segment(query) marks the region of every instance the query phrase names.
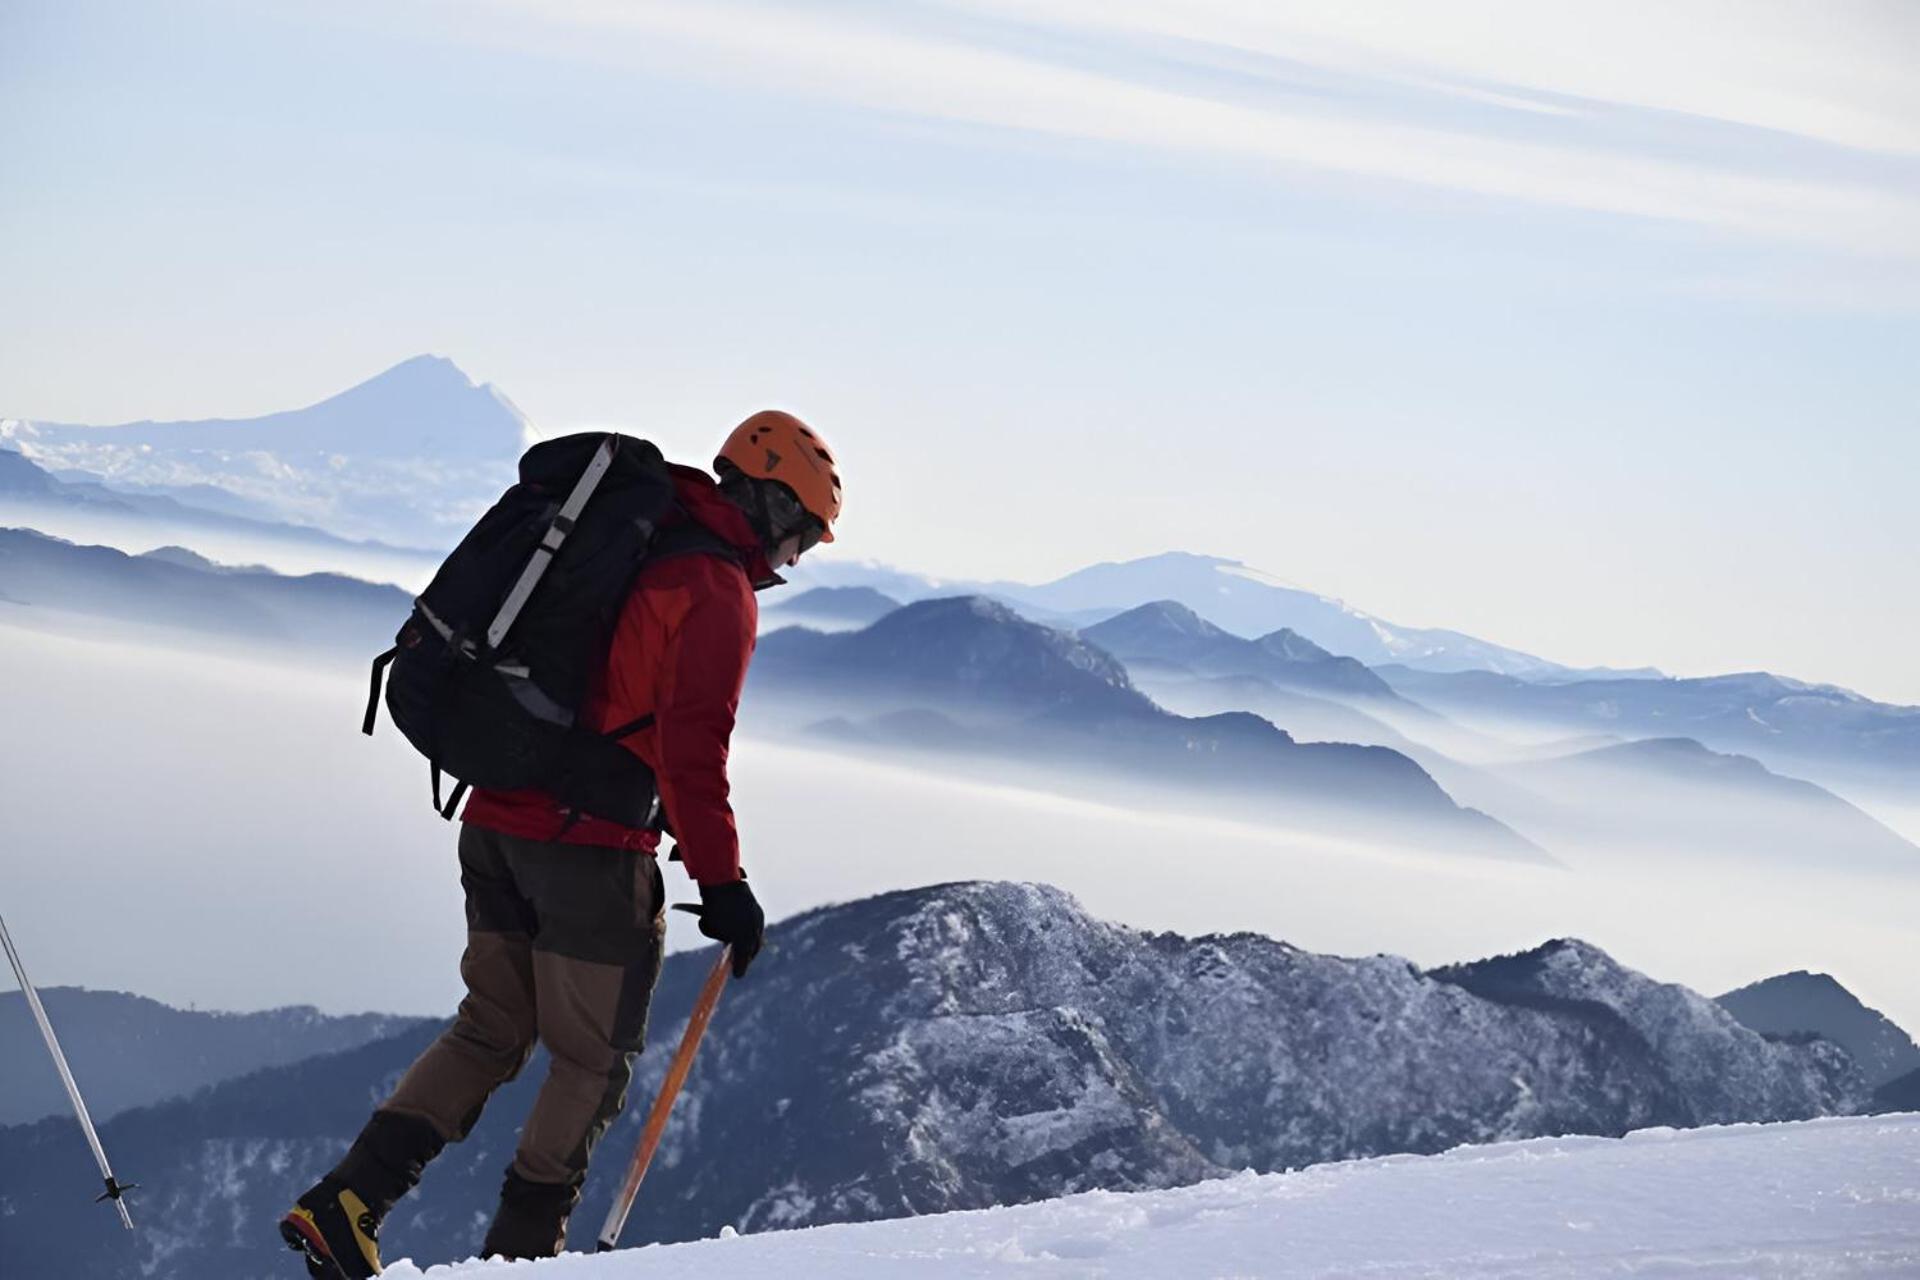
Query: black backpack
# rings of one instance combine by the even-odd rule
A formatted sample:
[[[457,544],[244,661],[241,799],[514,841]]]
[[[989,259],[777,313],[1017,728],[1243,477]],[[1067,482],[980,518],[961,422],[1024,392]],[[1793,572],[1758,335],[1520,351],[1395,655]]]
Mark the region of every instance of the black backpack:
[[[704,552],[739,558],[732,546],[691,519],[678,518],[668,465],[654,444],[616,434],[576,434],[535,445],[519,461],[519,478],[461,541],[420,596],[391,648],[374,660],[362,731],[372,734],[386,668],[386,706],[403,735],[430,761],[434,807],[449,821],[468,787],[546,789],[567,809],[566,826],[587,813],[639,828],[664,827],[653,773],[620,740],[652,723],[651,715],[600,734],[578,723],[577,716],[607,658],[613,627],[641,565],[669,554]],[[449,799],[441,802],[442,774],[458,780]]]

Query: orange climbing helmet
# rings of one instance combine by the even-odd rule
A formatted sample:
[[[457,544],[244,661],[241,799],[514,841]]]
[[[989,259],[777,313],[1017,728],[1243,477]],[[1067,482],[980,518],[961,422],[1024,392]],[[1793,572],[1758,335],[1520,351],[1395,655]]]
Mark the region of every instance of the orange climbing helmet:
[[[842,508],[842,488],[834,457],[824,441],[796,416],[780,410],[762,410],[746,418],[727,438],[715,459],[716,471],[724,463],[753,478],[775,480],[789,487],[808,513],[820,521],[824,529],[820,541],[834,541],[832,527]]]

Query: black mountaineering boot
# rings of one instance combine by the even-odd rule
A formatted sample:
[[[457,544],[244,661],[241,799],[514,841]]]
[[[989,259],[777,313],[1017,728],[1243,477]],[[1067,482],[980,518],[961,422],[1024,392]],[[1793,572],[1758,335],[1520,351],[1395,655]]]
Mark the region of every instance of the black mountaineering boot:
[[[302,1196],[280,1222],[280,1233],[289,1248],[304,1254],[309,1275],[317,1280],[366,1280],[382,1271],[377,1242],[379,1219],[359,1195],[330,1173]]]
[[[304,1254],[310,1276],[318,1280],[364,1280],[381,1272],[378,1244],[379,1226],[391,1207],[417,1183],[425,1165],[443,1148],[444,1140],[426,1119],[397,1112],[376,1111],[339,1165],[302,1196],[280,1222],[280,1233],[289,1248]]]
[[[539,1184],[526,1179],[510,1168],[503,1184],[499,1207],[482,1247],[481,1258],[531,1259],[557,1256],[563,1248],[568,1219],[580,1195],[578,1184]]]

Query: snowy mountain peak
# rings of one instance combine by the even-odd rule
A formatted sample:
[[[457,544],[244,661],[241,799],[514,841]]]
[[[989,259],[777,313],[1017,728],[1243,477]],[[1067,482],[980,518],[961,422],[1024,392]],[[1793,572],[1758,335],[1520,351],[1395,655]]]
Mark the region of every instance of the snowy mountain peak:
[[[406,359],[360,384],[345,394],[375,386],[408,384],[466,389],[476,385],[468,375],[450,358],[435,353],[423,353]]]
[[[1434,670],[1491,669],[1515,675],[1535,676],[1567,670],[1557,664],[1451,631],[1403,627],[1380,620],[1333,599],[1289,584],[1276,576],[1228,558],[1175,551],[1128,561],[1096,564],[1041,586],[996,585],[1000,595],[1067,614],[1108,609],[1130,609],[1149,602],[1173,601],[1235,636],[1253,637],[1288,629],[1335,654],[1370,662],[1397,661]]]
[[[452,360],[421,354],[303,408],[250,418],[128,423],[107,427],[41,422],[11,422],[6,433],[24,452],[49,470],[81,473],[115,485],[157,487],[173,493],[194,488],[248,504],[250,510],[291,523],[321,527],[345,536],[427,547],[449,545],[514,478],[513,465],[525,446],[529,426],[523,414],[490,386],[475,384]]]
[[[393,444],[411,441],[419,456],[433,456],[453,449],[457,456],[474,456],[474,451],[509,462],[520,453],[527,422],[517,409],[489,385],[477,384],[449,358],[425,354],[410,358],[370,378],[302,410],[272,415],[257,422],[277,424],[283,431],[302,417],[318,418],[332,434],[327,441],[313,444],[340,452],[378,440],[383,447],[373,452],[391,455]],[[388,434],[396,430],[401,433],[397,442]]]

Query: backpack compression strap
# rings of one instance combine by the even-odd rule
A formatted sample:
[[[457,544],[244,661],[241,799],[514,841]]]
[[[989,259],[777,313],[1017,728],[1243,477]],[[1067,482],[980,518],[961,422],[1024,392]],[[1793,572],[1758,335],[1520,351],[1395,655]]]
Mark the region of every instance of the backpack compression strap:
[[[384,670],[395,658],[399,651],[397,644],[379,655],[372,662],[370,681],[370,692],[363,719],[362,731],[370,737],[374,732],[380,698],[382,677]]]
[[[620,442],[619,434],[610,434],[591,459],[544,535],[487,630],[486,637],[489,649],[498,648],[572,530],[579,515],[613,461]]]

